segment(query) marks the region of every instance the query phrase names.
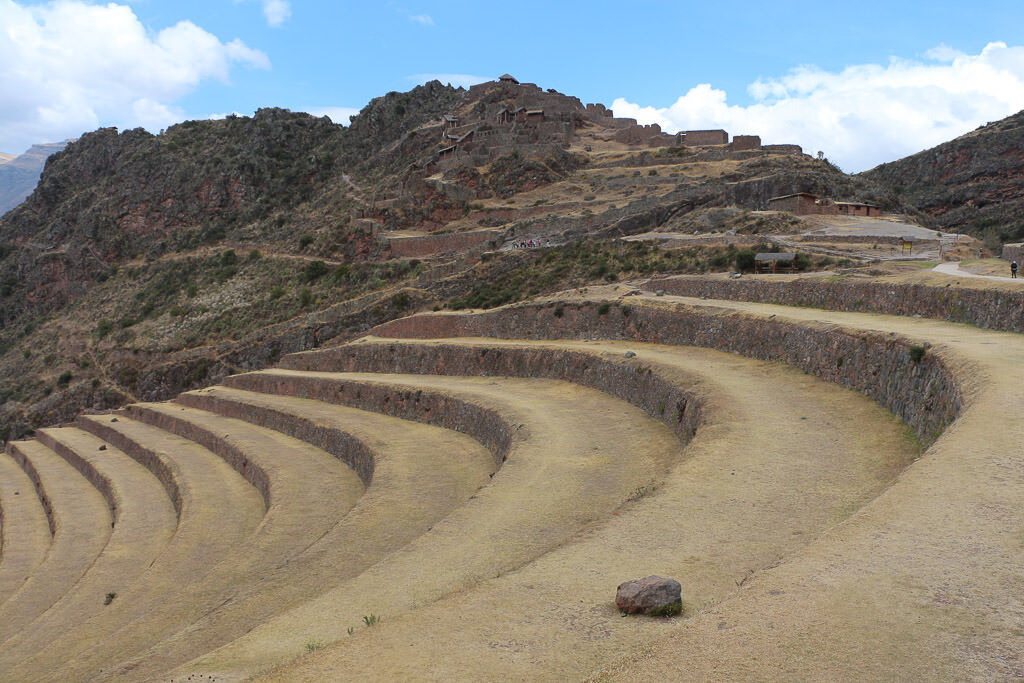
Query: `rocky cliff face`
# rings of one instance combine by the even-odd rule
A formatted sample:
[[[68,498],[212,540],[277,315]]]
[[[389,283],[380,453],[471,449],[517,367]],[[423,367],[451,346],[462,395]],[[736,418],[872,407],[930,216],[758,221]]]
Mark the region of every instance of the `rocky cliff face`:
[[[30,195],[39,179],[47,159],[52,155],[62,150],[69,142],[65,142],[34,145],[22,155],[5,158],[9,155],[0,155],[0,216],[14,208]]]
[[[937,227],[953,228],[985,238],[993,244],[999,241],[1013,241],[1024,238],[1024,222],[1020,219],[1024,206],[1024,111],[1002,120],[989,124],[956,139],[903,159],[880,166],[860,175],[891,188],[896,195],[931,217]]]

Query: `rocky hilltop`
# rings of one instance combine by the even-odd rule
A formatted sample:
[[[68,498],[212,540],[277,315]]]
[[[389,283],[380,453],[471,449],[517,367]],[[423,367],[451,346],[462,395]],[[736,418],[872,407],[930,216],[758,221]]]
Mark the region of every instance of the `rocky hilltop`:
[[[62,150],[70,141],[34,145],[22,155],[0,154],[0,215],[14,208],[32,193],[39,179],[47,159],[53,154]]]
[[[1018,241],[1024,237],[1024,223],[1020,218],[1024,209],[1024,111],[1004,119],[985,125],[970,133],[914,155],[876,167],[861,176],[890,188],[895,195],[931,217],[936,227],[952,228],[984,238],[992,249],[1000,242]]]
[[[600,240],[653,230],[767,234],[792,219],[766,210],[768,198],[797,191],[869,202],[904,212],[910,208],[868,178],[850,176],[790,145],[763,145],[753,131],[689,131],[676,135],[620,117],[605,107],[507,77],[467,89],[432,83],[374,99],[345,127],[305,114],[267,107],[250,117],[184,122],[156,136],[143,130],[102,129],[85,135],[51,158],[32,196],[0,220],[0,400],[0,436],[66,419],[84,409],[110,407],[131,399],[160,399],[244,368],[262,367],[284,352],[309,348],[424,307],[496,305],[567,286],[647,272],[700,272],[734,262],[735,245],[668,253],[657,249],[639,254]],[[557,250],[546,255],[517,247],[542,244]]]

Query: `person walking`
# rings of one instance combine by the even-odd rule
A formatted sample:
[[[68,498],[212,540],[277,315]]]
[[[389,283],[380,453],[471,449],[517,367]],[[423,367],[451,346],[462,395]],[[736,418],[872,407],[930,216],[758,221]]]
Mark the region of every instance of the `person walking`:
[[[1017,276],[1018,265],[1016,261],[1012,261],[1010,266],[1011,274],[1011,278],[1016,278]]]

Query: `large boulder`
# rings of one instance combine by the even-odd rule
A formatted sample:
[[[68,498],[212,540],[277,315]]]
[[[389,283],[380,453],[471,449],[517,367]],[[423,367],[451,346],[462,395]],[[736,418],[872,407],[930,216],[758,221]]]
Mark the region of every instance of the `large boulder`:
[[[638,613],[656,616],[670,616],[680,614],[682,610],[681,591],[681,584],[677,581],[656,576],[649,576],[645,578],[628,581],[618,586],[616,597],[616,605],[622,612],[630,614]]]

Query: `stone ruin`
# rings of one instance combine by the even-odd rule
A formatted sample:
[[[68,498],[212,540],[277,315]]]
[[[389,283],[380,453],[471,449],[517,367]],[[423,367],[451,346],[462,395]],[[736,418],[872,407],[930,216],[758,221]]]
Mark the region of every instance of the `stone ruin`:
[[[685,131],[675,134],[665,133],[657,123],[644,125],[632,118],[615,117],[612,110],[601,104],[583,104],[578,98],[564,95],[552,89],[546,91],[531,83],[521,83],[513,76],[505,73],[499,80],[474,85],[468,89],[468,100],[476,102],[471,111],[450,112],[417,132],[434,131],[439,136],[439,145],[426,170],[437,172],[464,165],[483,165],[496,158],[515,152],[529,156],[541,155],[566,148],[575,140],[579,129],[589,126],[604,129],[601,136],[608,140],[634,147],[716,147],[731,151],[758,150],[777,153],[802,154],[802,149],[796,145],[762,145],[758,135],[736,135],[730,143],[729,133],[723,129]]]

